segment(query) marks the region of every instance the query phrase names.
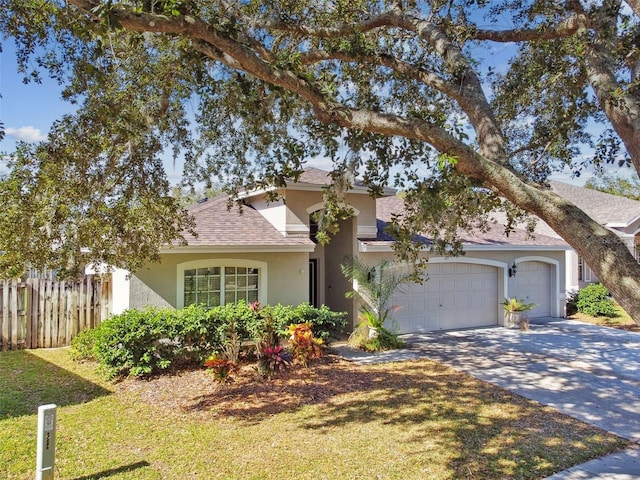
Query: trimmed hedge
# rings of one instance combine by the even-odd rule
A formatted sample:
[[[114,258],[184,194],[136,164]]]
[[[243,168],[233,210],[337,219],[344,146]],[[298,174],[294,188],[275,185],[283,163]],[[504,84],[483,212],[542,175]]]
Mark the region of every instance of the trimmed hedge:
[[[325,306],[317,308],[305,303],[295,307],[278,305],[261,308],[252,307],[244,302],[234,304],[207,309],[203,306],[192,305],[180,310],[151,308],[140,310],[129,310],[105,320],[95,329],[82,332],[72,340],[71,356],[76,359],[93,359],[99,363],[99,369],[109,378],[126,375],[141,376],[152,374],[173,366],[200,364],[213,353],[222,352],[232,337],[254,341],[256,345],[271,344],[285,338],[289,324],[310,323],[314,335],[326,342],[340,333],[346,324],[346,313],[334,313]]]

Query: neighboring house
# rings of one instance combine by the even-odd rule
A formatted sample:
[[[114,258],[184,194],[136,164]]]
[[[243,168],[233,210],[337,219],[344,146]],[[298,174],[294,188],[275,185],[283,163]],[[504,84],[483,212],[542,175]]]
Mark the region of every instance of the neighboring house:
[[[382,198],[372,199],[364,186],[357,185],[345,193],[345,202],[354,210],[354,216],[341,222],[339,233],[325,246],[315,243],[312,215],[323,208],[323,186],[330,181],[326,171],[307,169],[297,182],[280,191],[281,200],[267,203],[264,191],[244,194],[242,214],[234,206],[229,212],[225,196],[203,201],[188,209],[196,219],[198,238],[188,238],[188,246],[173,246],[162,250],[162,263],[149,265],[131,276],[128,287],[129,308],[151,305],[181,307],[191,303],[204,303],[211,306],[243,300],[265,304],[297,304],[307,301],[317,305],[325,304],[335,310],[348,312],[353,321],[357,313],[355,300],[345,298],[345,293],[353,287],[341,273],[340,264],[346,256],[356,255],[373,264],[383,259],[393,260],[392,240],[382,231],[393,213],[402,211],[402,202],[392,190],[386,190]],[[395,301],[401,307],[394,314],[400,332],[412,332],[505,324],[502,303],[505,297],[516,296],[537,304],[530,316],[563,316],[565,304],[565,261],[568,245],[562,240],[542,235],[530,238],[521,230],[504,237],[500,225],[486,233],[464,234],[466,256],[452,258],[430,257],[428,270],[429,280],[421,284],[410,284],[396,294]],[[518,274],[511,275],[514,263]]]
[[[640,254],[638,244],[640,240],[640,201],[635,200],[557,181],[550,181],[552,191],[572,202],[596,221],[616,234],[625,243],[636,259],[640,261]],[[590,283],[599,282],[598,278],[592,270],[574,250],[569,250],[567,254],[567,272],[566,291],[570,291],[579,289]],[[546,223],[539,221],[535,231],[552,237],[561,238]]]

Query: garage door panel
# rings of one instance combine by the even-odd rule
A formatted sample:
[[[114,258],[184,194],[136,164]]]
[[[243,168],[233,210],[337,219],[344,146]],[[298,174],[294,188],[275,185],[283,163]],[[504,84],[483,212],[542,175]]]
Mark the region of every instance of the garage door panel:
[[[394,313],[399,331],[405,333],[496,325],[498,321],[498,305],[502,299],[498,295],[498,269],[491,266],[461,263],[430,264],[428,271],[428,280],[422,285],[413,284],[396,296],[396,303],[404,307]],[[420,297],[422,302],[414,301]]]
[[[449,310],[450,309],[459,308],[463,308],[466,306],[466,302],[464,298],[460,298],[456,300],[456,294],[448,292],[442,292],[440,299],[440,308]]]
[[[546,263],[535,261],[519,262],[517,274],[513,281],[512,295],[520,299],[524,299],[527,303],[534,303],[538,305],[527,313],[532,318],[551,315],[551,265]]]

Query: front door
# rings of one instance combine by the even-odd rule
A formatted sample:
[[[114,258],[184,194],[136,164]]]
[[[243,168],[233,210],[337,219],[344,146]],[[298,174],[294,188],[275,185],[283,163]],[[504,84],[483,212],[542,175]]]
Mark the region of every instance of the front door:
[[[318,275],[317,271],[318,261],[317,259],[309,259],[309,303],[313,306],[317,308],[318,306],[318,290],[317,285]]]

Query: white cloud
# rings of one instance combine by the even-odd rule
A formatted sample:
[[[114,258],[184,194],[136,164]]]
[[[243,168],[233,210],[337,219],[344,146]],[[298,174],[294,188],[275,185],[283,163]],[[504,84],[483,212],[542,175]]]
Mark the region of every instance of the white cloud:
[[[28,142],[33,142],[42,141],[46,140],[47,136],[41,132],[41,130],[36,128],[32,126],[25,126],[18,128],[14,128],[10,127],[6,129],[6,134],[15,138],[18,140]]]

